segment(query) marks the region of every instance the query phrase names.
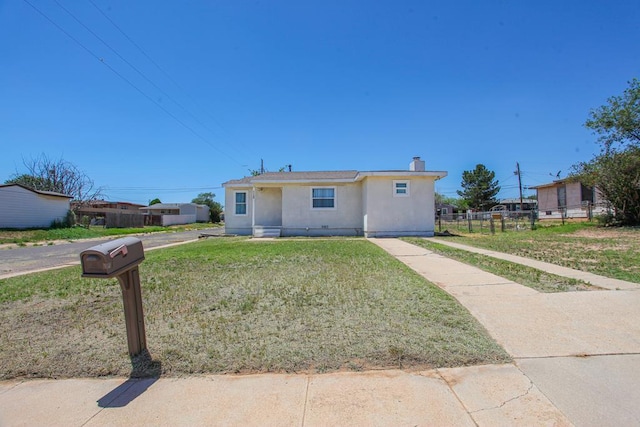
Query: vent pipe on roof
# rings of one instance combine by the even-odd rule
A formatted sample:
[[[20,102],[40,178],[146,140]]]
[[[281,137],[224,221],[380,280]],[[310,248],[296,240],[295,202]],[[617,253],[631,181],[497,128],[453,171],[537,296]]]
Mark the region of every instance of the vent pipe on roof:
[[[410,164],[409,169],[411,171],[425,171],[425,161],[421,160],[422,159],[418,156],[414,157],[413,156],[413,160]]]

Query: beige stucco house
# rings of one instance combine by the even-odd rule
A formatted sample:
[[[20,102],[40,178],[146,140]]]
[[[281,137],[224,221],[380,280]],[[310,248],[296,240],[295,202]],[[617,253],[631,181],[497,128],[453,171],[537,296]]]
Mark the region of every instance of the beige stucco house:
[[[62,221],[66,216],[70,208],[70,202],[71,196],[53,192],[34,190],[19,184],[7,184],[5,185],[0,185],[0,228],[13,228],[17,229],[36,228],[46,228],[50,227],[53,221]]]
[[[435,181],[446,176],[446,171],[425,171],[425,162],[415,156],[408,170],[358,171],[280,172],[263,174],[225,182],[225,228],[227,233],[260,237],[269,236],[323,236],[336,235],[378,237],[395,236],[430,236],[434,234],[435,216],[434,209]]]
[[[606,202],[599,191],[595,188],[587,186],[577,181],[571,181],[563,179],[529,188],[535,189],[537,193],[539,220],[568,218],[585,219],[590,218],[591,215],[600,214],[606,210]]]

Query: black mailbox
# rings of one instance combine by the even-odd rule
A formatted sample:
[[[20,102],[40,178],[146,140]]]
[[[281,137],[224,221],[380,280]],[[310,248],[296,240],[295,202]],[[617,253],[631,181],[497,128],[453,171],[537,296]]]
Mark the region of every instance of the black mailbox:
[[[146,339],[138,265],[144,260],[144,252],[141,240],[133,237],[125,237],[94,246],[80,253],[83,277],[108,279],[116,276],[120,284],[123,297],[126,329],[130,356],[132,357],[148,353],[146,346]]]
[[[81,261],[83,272],[82,277],[105,278],[110,278],[118,276],[119,274],[136,266],[144,260],[144,253],[141,240],[133,237],[125,237],[108,242],[89,248],[81,253]]]

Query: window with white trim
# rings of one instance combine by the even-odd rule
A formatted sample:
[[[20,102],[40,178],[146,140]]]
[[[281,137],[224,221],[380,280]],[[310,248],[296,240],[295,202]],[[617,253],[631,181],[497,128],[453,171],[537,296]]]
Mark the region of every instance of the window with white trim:
[[[236,192],[235,195],[235,214],[238,215],[246,215],[247,213],[247,192]]]
[[[312,203],[312,209],[334,209],[336,206],[335,191],[335,187],[317,187],[311,189]]]
[[[394,180],[393,183],[393,193],[394,197],[408,197],[410,194],[410,182],[405,180],[399,181],[401,180]]]

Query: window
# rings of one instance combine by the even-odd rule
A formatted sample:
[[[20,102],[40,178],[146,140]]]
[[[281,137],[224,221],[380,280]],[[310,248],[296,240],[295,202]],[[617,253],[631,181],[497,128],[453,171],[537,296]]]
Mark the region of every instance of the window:
[[[331,209],[335,208],[335,188],[331,187],[324,187],[320,188],[312,188],[312,209]]]
[[[236,192],[235,195],[235,214],[238,215],[246,215],[247,213],[247,193],[245,192]]]
[[[441,208],[441,214],[444,215],[448,215],[448,208],[444,207],[445,208]]]
[[[567,203],[566,191],[566,187],[567,186],[563,185],[559,187],[557,187],[557,203],[559,208],[562,208],[566,207]]]
[[[394,197],[408,197],[410,194],[410,185],[409,181],[393,181],[393,191]]]

